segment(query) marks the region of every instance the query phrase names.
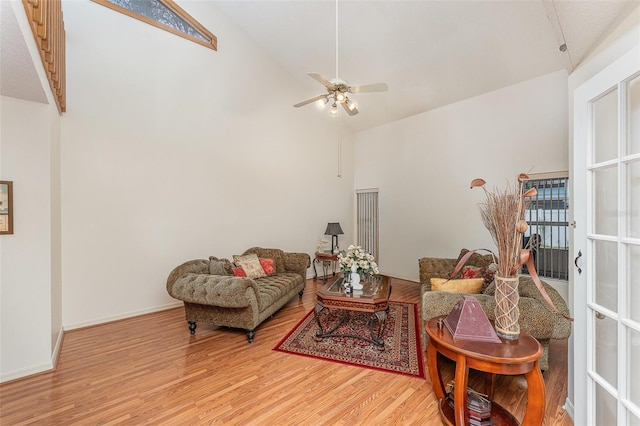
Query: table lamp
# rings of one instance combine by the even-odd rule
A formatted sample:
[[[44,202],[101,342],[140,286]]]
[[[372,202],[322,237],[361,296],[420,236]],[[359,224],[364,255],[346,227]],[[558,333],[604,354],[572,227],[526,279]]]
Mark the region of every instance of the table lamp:
[[[340,234],[344,234],[344,233],[339,223],[328,223],[327,227],[325,231],[325,235],[331,235],[332,237],[332,244],[331,253],[335,253],[335,249],[338,249],[338,235]]]

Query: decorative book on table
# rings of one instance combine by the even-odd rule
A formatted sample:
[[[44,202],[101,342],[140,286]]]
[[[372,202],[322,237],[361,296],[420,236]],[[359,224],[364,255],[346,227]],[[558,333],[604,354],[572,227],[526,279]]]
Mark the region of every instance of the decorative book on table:
[[[467,389],[467,410],[469,425],[474,426],[488,426],[492,425],[491,416],[491,402],[486,395],[479,393],[469,387]],[[452,382],[448,384],[449,389],[447,393],[447,401],[449,406],[454,410],[454,387]]]

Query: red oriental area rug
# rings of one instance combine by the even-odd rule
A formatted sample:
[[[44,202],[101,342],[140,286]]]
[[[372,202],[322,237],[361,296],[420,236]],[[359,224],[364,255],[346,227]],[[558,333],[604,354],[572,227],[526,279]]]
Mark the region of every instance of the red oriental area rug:
[[[367,368],[422,378],[425,378],[420,339],[418,306],[414,303],[390,302],[384,334],[384,350],[367,341],[351,337],[327,337],[317,341],[316,334],[318,327],[312,310],[281,340],[274,350]],[[370,334],[369,322],[370,314],[352,311],[348,311],[349,318],[333,333],[338,334],[353,334],[369,338]],[[342,311],[332,310],[327,313],[326,309],[321,316],[322,324],[337,324]]]

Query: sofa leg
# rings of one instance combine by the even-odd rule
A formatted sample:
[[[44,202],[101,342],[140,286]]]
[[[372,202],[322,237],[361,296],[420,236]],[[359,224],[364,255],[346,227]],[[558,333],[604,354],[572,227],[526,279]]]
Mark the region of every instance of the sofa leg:
[[[189,331],[190,329],[190,334],[194,335],[195,334],[196,326],[197,326],[196,322],[192,321],[188,321]]]
[[[248,330],[247,332],[248,342],[251,343],[253,342],[254,334],[255,336],[255,331],[253,330]]]
[[[303,296],[304,290],[302,290],[297,294],[299,295],[299,299],[301,299]]]

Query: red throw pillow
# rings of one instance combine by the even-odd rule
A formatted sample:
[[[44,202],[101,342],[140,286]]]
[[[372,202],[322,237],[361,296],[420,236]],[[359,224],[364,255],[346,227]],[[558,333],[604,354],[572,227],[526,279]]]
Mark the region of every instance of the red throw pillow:
[[[259,261],[264,271],[267,275],[270,275],[275,273],[275,263],[273,259],[263,258],[259,258]]]
[[[246,274],[242,267],[235,267],[234,266],[233,271],[234,276],[239,277],[246,277]]]
[[[481,268],[469,266],[465,266],[463,269],[461,277],[462,279],[471,278],[477,278],[481,276]]]
[[[465,266],[462,271],[461,278],[484,278],[484,284],[482,290],[483,291],[493,282],[494,278],[495,272],[487,267],[481,267]]]

